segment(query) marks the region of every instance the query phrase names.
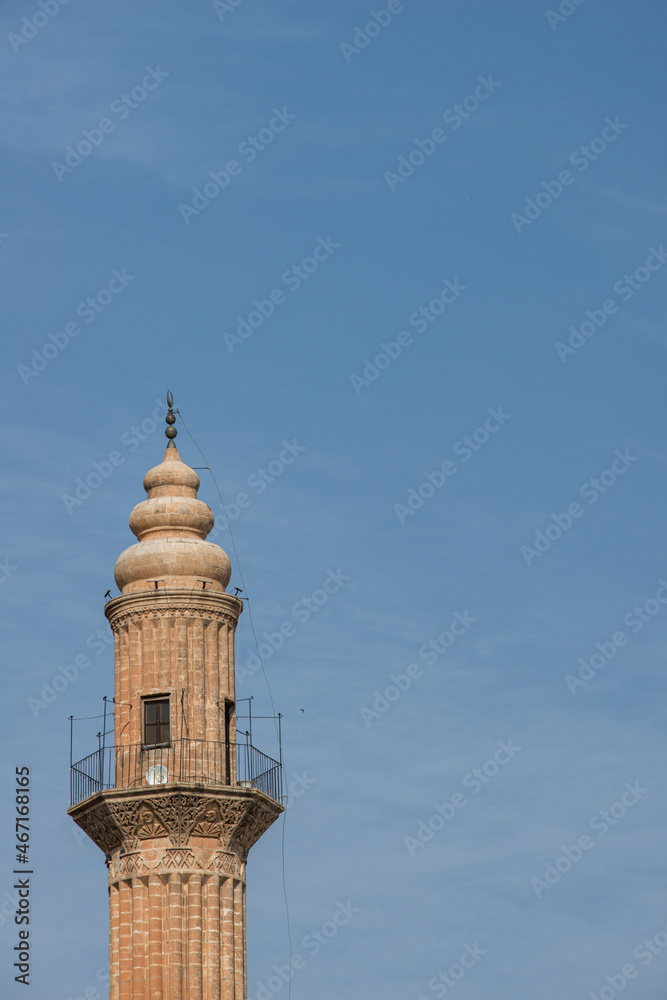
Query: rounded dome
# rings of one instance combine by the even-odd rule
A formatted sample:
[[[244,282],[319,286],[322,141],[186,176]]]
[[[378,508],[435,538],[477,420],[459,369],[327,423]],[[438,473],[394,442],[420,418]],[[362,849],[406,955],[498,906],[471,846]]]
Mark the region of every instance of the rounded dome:
[[[179,456],[175,444],[173,448],[167,446],[167,453],[163,462],[149,470],[144,477],[143,485],[149,497],[166,496],[189,496],[196,497],[200,483],[200,479],[197,473],[178,458],[178,464],[170,456],[175,452]]]
[[[218,546],[204,541],[193,541],[180,538],[162,538],[149,541],[139,542],[125,550],[118,558],[115,568],[115,581],[122,594],[153,588],[157,581],[159,590],[170,587],[201,589],[202,582],[206,583],[208,590],[224,591],[231,577],[231,564],[226,552]]]
[[[174,587],[224,591],[231,576],[230,560],[222,548],[205,540],[214,525],[214,516],[209,506],[196,497],[200,482],[197,473],[182,461],[175,445],[170,441],[162,462],[147,473],[144,479],[147,499],[137,504],[131,512],[129,524],[138,541],[120,554],[115,567],[115,579],[121,593],[125,594],[148,589]]]
[[[168,533],[172,535],[178,533],[193,534],[204,540],[214,526],[214,516],[209,506],[201,500],[178,496],[161,496],[148,499],[136,505],[130,515],[129,526],[140,542],[159,533]]]

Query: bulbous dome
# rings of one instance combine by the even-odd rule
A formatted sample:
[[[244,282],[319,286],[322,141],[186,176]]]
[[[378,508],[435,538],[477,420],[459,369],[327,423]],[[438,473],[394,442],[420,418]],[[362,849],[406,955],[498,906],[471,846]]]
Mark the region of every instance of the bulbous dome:
[[[223,549],[205,540],[214,525],[214,516],[209,506],[196,497],[200,482],[197,473],[182,461],[174,442],[170,440],[162,462],[147,473],[143,481],[148,498],[137,504],[131,512],[129,525],[139,541],[119,555],[115,568],[115,581],[123,595],[148,589],[169,587],[201,589],[224,591],[231,575],[230,561]]]

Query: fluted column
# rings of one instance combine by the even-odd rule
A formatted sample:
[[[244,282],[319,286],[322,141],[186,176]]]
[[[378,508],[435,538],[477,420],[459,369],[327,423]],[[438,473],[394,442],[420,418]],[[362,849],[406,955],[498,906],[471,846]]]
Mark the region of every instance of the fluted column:
[[[110,959],[112,971],[110,989],[110,1000],[243,1000],[245,993],[245,881],[237,876],[193,870],[185,872],[157,872],[113,883],[110,887]],[[135,855],[135,864],[141,864],[140,856]]]
[[[148,880],[148,919],[149,923],[148,932],[148,994],[149,1000],[163,1000],[163,970],[165,947],[166,941],[164,936],[163,917],[163,884],[161,878],[157,875],[151,874]]]
[[[109,961],[110,967],[109,1000],[120,1000],[120,984],[119,980],[120,958],[120,886],[116,884],[109,887],[110,927],[113,931],[110,935],[110,950]]]
[[[221,939],[227,942],[228,947],[222,951],[222,972],[221,976],[222,994],[222,1000],[235,1000],[234,975],[234,901],[233,884],[231,879],[226,879],[221,886]]]
[[[169,909],[168,920],[169,934],[168,948],[166,952],[168,959],[168,994],[169,1000],[183,1000],[184,963],[183,950],[183,890],[182,875],[173,873],[169,878],[169,888],[168,903]]]

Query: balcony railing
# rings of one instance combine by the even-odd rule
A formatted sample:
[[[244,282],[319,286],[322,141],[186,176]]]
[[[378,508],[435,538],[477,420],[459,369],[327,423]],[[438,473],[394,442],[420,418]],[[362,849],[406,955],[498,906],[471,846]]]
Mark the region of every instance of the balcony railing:
[[[224,743],[181,738],[170,741],[169,745],[148,747],[141,744],[118,747],[104,747],[70,767],[70,807],[97,792],[108,789],[127,789],[152,786],[174,782],[228,786],[233,785],[258,788],[280,803],[282,797],[282,766],[247,743]]]

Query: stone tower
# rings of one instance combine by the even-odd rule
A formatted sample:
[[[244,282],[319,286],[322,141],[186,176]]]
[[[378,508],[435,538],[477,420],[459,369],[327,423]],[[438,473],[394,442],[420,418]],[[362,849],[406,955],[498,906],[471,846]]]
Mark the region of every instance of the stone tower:
[[[234,635],[243,602],[224,591],[232,573],[228,556],[220,547],[204,540],[215,523],[211,509],[197,497],[200,477],[182,461],[175,445],[174,415],[170,407],[166,433],[169,440],[163,460],[143,479],[148,498],[131,510],[130,526],[138,541],[119,556],[114,572],[120,595],[106,604],[105,611],[115,638],[115,746],[104,747],[71,767],[71,817],[105,853],[108,872],[110,918],[110,1000],[246,1000],[245,873],[248,850],[282,812],[280,765],[236,737]]]

